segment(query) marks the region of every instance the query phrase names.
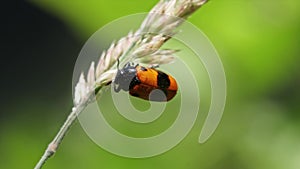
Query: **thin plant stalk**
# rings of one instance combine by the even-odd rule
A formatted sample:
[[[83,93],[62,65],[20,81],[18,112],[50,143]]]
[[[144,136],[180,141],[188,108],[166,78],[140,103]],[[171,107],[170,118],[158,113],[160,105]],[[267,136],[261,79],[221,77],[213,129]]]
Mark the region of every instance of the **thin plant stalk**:
[[[64,137],[75,121],[78,114],[83,111],[86,106],[92,101],[90,100],[86,100],[88,101],[82,102],[82,104],[79,104],[75,107],[73,107],[71,112],[55,137],[48,146],[43,155],[40,159],[38,163],[36,164],[35,169],[40,169],[49,158],[54,155],[56,151],[61,143]]]
[[[209,0],[160,0],[153,8],[143,22],[140,28],[134,33],[130,32],[126,37],[122,38],[117,42],[112,44],[108,50],[103,52],[96,66],[93,61],[85,79],[83,72],[81,75],[75,88],[74,99],[74,107],[66,120],[55,137],[50,143],[42,156],[36,165],[34,169],[40,169],[50,157],[54,155],[69,129],[76,119],[76,118],[84,109],[91,102],[95,101],[96,97],[100,93],[102,87],[111,83],[112,83],[117,70],[116,71],[117,60],[124,64],[129,60],[133,60],[137,62],[148,64],[164,64],[169,63],[174,59],[173,54],[178,50],[168,49],[159,49],[166,41],[170,39],[172,35],[176,33],[175,30],[184,20]],[[150,32],[156,32],[158,34],[153,34]]]

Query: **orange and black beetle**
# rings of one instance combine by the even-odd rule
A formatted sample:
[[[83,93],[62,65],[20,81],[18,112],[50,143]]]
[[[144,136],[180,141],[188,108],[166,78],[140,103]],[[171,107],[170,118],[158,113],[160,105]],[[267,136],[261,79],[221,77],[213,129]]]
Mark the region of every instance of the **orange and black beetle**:
[[[147,100],[154,101],[168,101],[172,99],[176,94],[178,88],[176,81],[172,76],[165,74],[165,73],[155,69],[154,67],[147,68],[142,66],[127,63],[123,69],[119,69],[116,76],[114,80],[114,91],[118,93],[121,89],[125,91],[129,91],[130,95]],[[150,99],[149,97],[152,90],[155,94],[155,89],[161,90],[165,96],[161,96],[156,97],[157,95],[153,97],[152,93]]]

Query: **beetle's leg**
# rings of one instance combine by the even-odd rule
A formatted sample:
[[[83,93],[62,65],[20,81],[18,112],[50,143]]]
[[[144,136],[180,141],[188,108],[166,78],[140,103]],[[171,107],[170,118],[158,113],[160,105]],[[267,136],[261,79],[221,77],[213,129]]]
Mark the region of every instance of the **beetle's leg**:
[[[119,92],[121,89],[120,85],[116,86],[118,85],[114,84],[114,90],[115,92]]]
[[[153,64],[148,67],[150,68],[154,68],[154,69],[159,67],[159,64]]]
[[[129,67],[132,65],[130,64],[132,63],[128,62],[124,65],[124,68]]]

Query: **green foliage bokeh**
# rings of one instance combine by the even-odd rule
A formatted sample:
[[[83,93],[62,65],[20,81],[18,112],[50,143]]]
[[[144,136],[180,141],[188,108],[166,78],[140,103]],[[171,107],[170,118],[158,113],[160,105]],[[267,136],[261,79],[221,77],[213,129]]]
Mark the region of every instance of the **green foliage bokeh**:
[[[235,0],[231,1],[217,0],[211,0],[188,19],[192,23],[202,30],[210,39],[218,51],[224,66],[227,79],[227,101],[224,116],[216,132],[205,144],[198,144],[198,137],[202,124],[205,115],[201,115],[191,132],[180,144],[170,151],[155,157],[143,159],[132,159],[116,156],[105,151],[92,142],[77,123],[66,137],[56,155],[47,162],[44,169],[59,168],[126,168],[134,169],[141,168],[208,169],[222,168],[227,169],[283,169],[298,169],[300,165],[300,132],[300,112],[299,99],[300,73],[299,69],[300,19],[299,1],[293,0],[280,1],[262,0]],[[157,1],[152,0],[144,1],[137,0],[125,1],[118,0],[112,1],[41,1],[33,0],[33,4],[64,22],[77,38],[85,40],[103,25],[120,17],[141,12],[148,12]],[[37,126],[25,126],[21,129],[8,123],[3,125],[1,142],[2,150],[6,156],[1,159],[0,168],[32,168],[48,143],[62,124],[66,114],[61,114],[54,117],[49,116],[45,123],[37,120]],[[34,103],[27,101],[27,106],[24,112],[42,111],[46,114],[68,110],[66,106],[59,107],[72,98],[65,97],[61,99],[61,103],[45,110],[48,105],[39,105],[38,100]]]

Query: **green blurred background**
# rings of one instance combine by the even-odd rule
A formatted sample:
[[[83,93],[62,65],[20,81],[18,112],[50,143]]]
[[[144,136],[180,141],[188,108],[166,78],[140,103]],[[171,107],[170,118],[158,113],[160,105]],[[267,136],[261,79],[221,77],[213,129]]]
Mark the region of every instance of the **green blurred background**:
[[[300,104],[300,73],[299,69],[300,19],[299,1],[293,0],[254,0],[250,1],[244,0],[212,0],[190,17],[189,21],[201,29],[210,39],[218,51],[224,66],[227,79],[227,102],[223,118],[218,128],[212,137],[204,144],[196,143],[206,114],[200,115],[191,133],[178,145],[170,151],[155,157],[143,159],[132,159],[120,157],[105,151],[92,142],[84,132],[79,123],[75,124],[64,140],[56,155],[46,163],[44,169],[69,168],[84,169],[88,168],[129,169],[146,168],[211,169],[300,169]],[[111,1],[53,1],[49,0],[41,1],[36,0],[24,2],[5,2],[2,17],[2,59],[1,63],[2,75],[1,85],[2,89],[1,111],[0,168],[7,169],[33,168],[49,142],[54,136],[65,119],[72,106],[72,91],[71,87],[73,67],[79,52],[84,43],[93,33],[106,24],[120,17],[132,14],[149,11],[158,1],[154,0],[142,1],[138,0],[124,1],[119,0]],[[209,103],[209,96],[203,103]]]

